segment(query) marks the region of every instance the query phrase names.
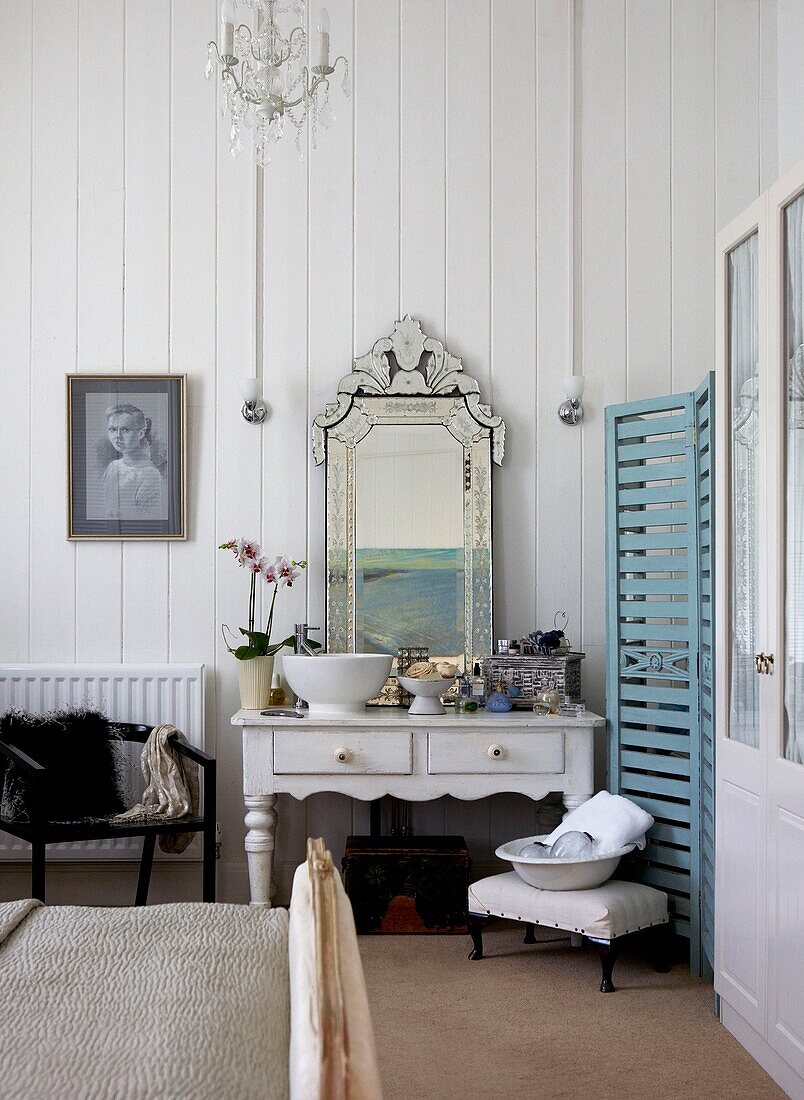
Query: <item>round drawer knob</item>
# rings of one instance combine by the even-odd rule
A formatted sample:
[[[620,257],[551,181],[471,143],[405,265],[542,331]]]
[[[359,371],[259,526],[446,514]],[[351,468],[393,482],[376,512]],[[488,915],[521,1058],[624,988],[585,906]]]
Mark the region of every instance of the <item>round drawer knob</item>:
[[[503,747],[498,744],[491,744],[486,752],[491,759],[501,759],[505,754]]]
[[[352,757],[351,751],[345,747],[340,747],[335,750],[334,756],[336,760],[341,763],[348,763]]]

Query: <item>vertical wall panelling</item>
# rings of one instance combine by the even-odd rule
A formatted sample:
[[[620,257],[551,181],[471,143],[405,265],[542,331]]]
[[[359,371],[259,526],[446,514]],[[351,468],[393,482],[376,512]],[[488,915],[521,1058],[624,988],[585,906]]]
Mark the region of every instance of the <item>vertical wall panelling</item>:
[[[446,258],[446,306],[444,334],[449,351],[462,357],[466,371],[478,380],[485,398],[492,401],[490,288],[491,270],[491,159],[492,59],[489,47],[491,30],[491,0],[447,0],[445,31]],[[446,833],[464,835],[471,848],[477,851],[488,842],[488,807],[449,798],[444,803]],[[467,57],[476,59],[471,67],[464,64]]]
[[[250,425],[242,418],[239,379],[255,375],[257,326],[263,303],[257,303],[257,176],[249,141],[237,159],[229,151],[228,126],[217,111],[217,137],[210,151],[215,164],[217,197],[215,333],[215,524],[208,551],[214,558],[216,603],[213,623],[217,676],[216,714],[219,806],[223,807],[221,864],[219,870],[223,889],[244,891],[244,882],[231,882],[231,870],[239,866],[242,880],[243,820],[240,740],[228,721],[239,705],[236,664],[223,642],[219,624],[226,623],[236,634],[240,626],[245,626],[249,580],[230,554],[212,548],[234,536],[260,537],[262,513],[262,445],[266,428]]]
[[[188,540],[171,543],[169,550],[169,660],[205,663],[209,679],[205,698],[208,745],[216,752],[216,566],[216,401],[216,244],[219,197],[216,168],[219,153],[215,119],[216,87],[204,79],[204,66],[196,60],[204,58],[207,43],[218,21],[214,0],[172,0],[171,198],[170,223],[171,240],[170,367],[173,373],[187,373],[187,478]],[[224,836],[230,823],[226,807],[221,807]]]
[[[669,0],[658,0],[650,4],[626,0],[626,126],[627,160],[626,169],[627,223],[627,396],[633,400],[670,389],[671,335],[671,290],[670,9]]]
[[[583,633],[581,575],[578,567],[581,533],[581,448],[584,431],[562,425],[556,413],[565,395],[564,380],[572,371],[571,327],[573,278],[571,260],[572,224],[572,75],[573,5],[560,0],[540,0],[537,7],[536,72],[537,247],[536,251],[537,319],[536,359],[539,382],[536,425],[539,459],[536,464],[537,500],[537,531],[546,532],[538,541],[536,561],[536,624],[514,622],[506,627],[515,637],[527,628],[551,629],[556,611],[567,612],[571,638],[577,643]],[[560,537],[545,537],[550,528],[560,531]]]
[[[124,114],[124,0],[80,0],[78,27],[80,58],[78,81],[78,217],[77,368],[82,373],[117,373],[123,368],[124,152],[125,127]],[[76,546],[76,660],[81,661],[107,660],[121,657],[121,617],[122,543],[114,540],[78,542]]]
[[[188,540],[170,545],[170,659],[203,661],[213,667],[216,642],[207,624],[214,623],[215,527],[215,373],[217,184],[216,171],[218,151],[215,121],[215,85],[205,81],[203,67],[191,62],[205,55],[206,44],[215,26],[213,1],[173,0],[172,15],[171,232],[171,372],[187,374],[187,466]]]
[[[582,561],[584,625],[582,644],[586,657],[583,670],[586,704],[604,714],[606,640],[605,569],[600,540],[605,516],[603,492],[604,460],[603,409],[614,401],[623,400],[626,393],[626,66],[625,61],[626,17],[624,0],[585,0],[581,5],[580,41],[576,43],[576,56],[580,69],[580,121],[581,169],[580,234],[582,245],[580,288],[581,300],[581,352],[586,385],[584,401]],[[605,784],[605,734],[598,735],[595,782]]]
[[[353,63],[351,69],[354,87],[353,206],[353,346],[355,355],[363,355],[379,336],[389,331],[394,320],[399,318],[400,232],[400,0],[355,0]],[[368,807],[356,801],[352,805],[355,832],[368,832]]]
[[[780,99],[777,27],[778,21],[777,2],[761,3],[759,7],[759,116],[758,120],[759,140],[759,190],[763,191],[770,187],[783,172],[785,168],[780,164],[779,149],[779,130],[777,124],[780,108]],[[799,119],[804,115],[804,96],[793,97],[793,103]]]
[[[10,50],[0,73],[0,98],[6,107],[0,115],[0,146],[4,151],[4,167],[0,177],[0,208],[3,212],[3,247],[0,251],[0,345],[3,349],[3,381],[4,415],[15,430],[0,432],[0,469],[15,473],[4,478],[4,509],[7,521],[12,522],[6,530],[11,551],[3,562],[3,584],[0,599],[0,618],[10,628],[0,631],[0,660],[28,658],[28,615],[31,590],[25,532],[29,530],[30,514],[29,480],[31,472],[30,422],[31,288],[31,230],[33,29],[34,5],[19,6],[15,0],[1,0],[0,5],[0,24],[7,27],[13,19],[15,30],[15,48]]]
[[[400,316],[408,313],[421,320],[425,331],[437,336],[443,336],[445,321],[445,34],[445,0],[403,0],[401,7],[401,40],[400,63],[401,85],[400,118]]]
[[[355,0],[353,64],[350,68],[354,87],[354,347],[356,356],[364,354],[378,337],[390,331],[394,320],[399,318],[400,293],[399,288],[400,144],[399,140],[400,100],[400,0]],[[337,114],[342,115],[346,107],[344,103]]]
[[[353,98],[346,98],[341,89],[341,69],[334,76],[330,97],[337,121],[327,130],[319,128],[313,146],[313,134],[310,139],[308,204],[309,208],[308,283],[309,302],[315,304],[308,314],[308,404],[305,439],[309,472],[307,512],[307,555],[312,565],[307,581],[309,623],[323,627],[316,638],[324,641],[325,575],[325,470],[314,466],[311,456],[309,424],[334,396],[338,379],[350,371],[353,355],[352,297],[353,279]],[[326,793],[308,799],[307,816],[310,835],[321,836],[329,831],[335,839],[330,842],[336,862],[340,861],[343,837],[351,831],[352,809],[349,799]],[[332,56],[344,55],[353,59],[353,0],[327,0],[332,29]],[[309,18],[317,19],[317,10],[312,8]]]
[[[36,61],[33,84],[33,139],[31,305],[31,353],[30,394],[36,405],[31,409],[30,560],[36,576],[31,595],[29,628],[31,657],[36,660],[74,660],[76,655],[75,620],[75,544],[66,541],[65,460],[66,447],[65,374],[76,369],[77,315],[77,172],[78,0],[35,0],[33,11]],[[54,110],[53,74],[59,73],[58,111]],[[37,550],[47,546],[48,569],[41,568]],[[21,633],[25,627],[21,624],[10,633]]]
[[[263,293],[262,314],[263,336],[263,388],[270,414],[262,430],[263,442],[262,540],[272,554],[287,553],[297,558],[308,558],[307,529],[307,488],[309,481],[310,442],[308,419],[308,151],[306,135],[302,134],[300,149],[296,148],[294,131],[290,127],[286,138],[278,144],[263,174]],[[281,871],[290,871],[291,851],[302,852],[306,833],[306,806],[290,798],[281,798],[279,806],[278,839],[281,853],[276,872],[285,897],[289,893]],[[275,639],[289,636],[296,620],[322,626],[306,604],[307,577],[282,594],[275,621]],[[310,564],[311,571],[324,565],[320,562]]]
[[[170,243],[171,9],[163,0],[142,0],[125,6],[124,118],[125,122],[124,298],[123,369],[129,373],[162,372],[169,370],[170,340]],[[123,544],[122,643],[123,661],[168,660],[168,545],[160,541],[131,541]]]
[[[505,418],[507,430],[505,463],[494,471],[494,600],[495,636],[512,636],[534,627],[536,616],[536,481],[535,477],[537,440],[536,268],[536,102],[538,74],[536,65],[537,5],[521,5],[515,0],[493,0],[491,12],[491,289],[490,312],[491,364],[494,410]],[[491,835],[502,839],[534,833],[534,812],[527,800],[502,794],[488,801]]]
[[[671,284],[671,390],[685,390],[694,386],[711,363],[714,352],[714,267],[711,235],[700,232],[700,225],[715,226],[715,145],[714,0],[674,0],[672,10],[671,47],[672,122],[671,147],[672,180],[671,199],[672,235]]]
[[[401,5],[400,50],[401,97],[400,102],[400,317],[408,313],[420,320],[426,332],[443,338],[446,318],[446,0],[403,0]],[[413,805],[413,827],[419,834],[443,832],[445,817],[445,799]]]
[[[716,231],[722,228],[755,199],[760,192],[759,141],[759,0],[716,0]]]
[[[580,298],[582,362],[586,380],[583,452],[583,504],[582,551],[584,631],[581,643],[586,656],[583,669],[584,691],[588,705],[603,712],[606,650],[605,567],[602,545],[605,517],[603,492],[604,474],[604,407],[624,399],[626,390],[626,271],[625,12],[624,0],[583,0],[576,60],[580,68],[579,109],[580,177],[576,184],[580,192],[580,223],[578,228],[581,244]],[[596,783],[605,783],[604,737],[600,735],[596,757]]]

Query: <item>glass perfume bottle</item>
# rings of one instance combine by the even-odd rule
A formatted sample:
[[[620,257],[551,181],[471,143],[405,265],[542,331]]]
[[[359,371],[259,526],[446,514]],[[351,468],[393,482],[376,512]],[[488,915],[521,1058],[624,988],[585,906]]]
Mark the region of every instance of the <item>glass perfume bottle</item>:
[[[470,698],[479,704],[478,705],[482,704],[485,698],[485,686],[483,677],[481,671],[480,661],[476,660],[473,663],[473,671],[470,680]]]

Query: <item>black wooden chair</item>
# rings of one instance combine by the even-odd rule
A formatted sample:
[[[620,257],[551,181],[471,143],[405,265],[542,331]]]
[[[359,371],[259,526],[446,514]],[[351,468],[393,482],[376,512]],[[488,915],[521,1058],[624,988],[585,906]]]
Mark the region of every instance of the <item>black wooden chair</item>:
[[[0,816],[0,829],[30,843],[32,850],[32,897],[45,901],[46,848],[47,844],[137,836],[143,836],[143,843],[135,905],[142,907],[147,901],[156,840],[160,834],[198,832],[203,833],[203,902],[214,902],[216,885],[216,760],[207,753],[174,739],[173,747],[182,755],[196,762],[203,769],[203,813],[188,815],[175,821],[145,822],[116,825],[107,820],[87,822],[50,822],[47,817],[47,808],[41,795],[47,768],[12,744],[0,740],[0,753],[15,764],[27,777],[31,786],[31,804],[30,821],[22,822]],[[114,722],[124,741],[144,744],[151,732],[152,726]]]

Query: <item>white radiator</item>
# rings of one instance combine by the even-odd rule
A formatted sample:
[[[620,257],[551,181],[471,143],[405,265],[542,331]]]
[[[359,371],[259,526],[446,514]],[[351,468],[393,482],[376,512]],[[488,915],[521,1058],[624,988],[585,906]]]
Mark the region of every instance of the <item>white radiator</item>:
[[[154,725],[168,721],[184,733],[191,744],[204,749],[204,666],[179,664],[149,665],[0,665],[0,715],[13,707],[41,714],[66,706],[91,705],[113,720]],[[136,838],[48,845],[47,859],[77,860],[96,859],[139,859],[142,841]],[[29,844],[0,831],[0,860],[29,859]],[[144,787],[138,764],[140,747],[135,745],[130,748],[131,767],[128,782],[128,796],[137,801]],[[172,858],[199,858],[199,843],[197,838],[181,856]]]

